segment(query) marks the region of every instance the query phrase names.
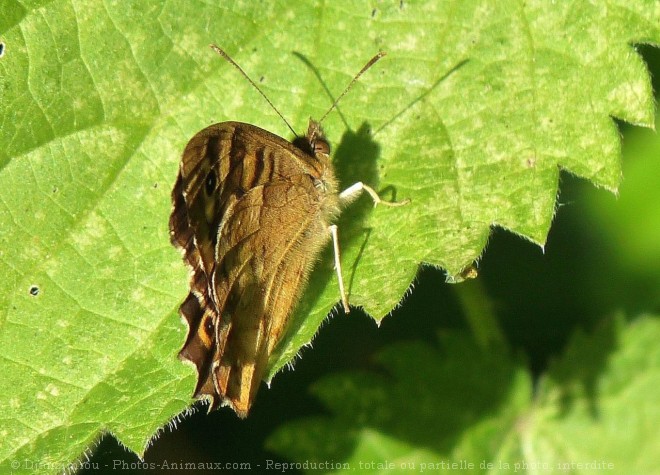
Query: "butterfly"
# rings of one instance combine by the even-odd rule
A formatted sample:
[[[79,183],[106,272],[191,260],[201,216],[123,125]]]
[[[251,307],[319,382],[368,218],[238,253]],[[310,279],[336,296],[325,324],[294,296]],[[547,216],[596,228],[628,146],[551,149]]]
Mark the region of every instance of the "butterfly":
[[[192,397],[211,399],[209,411],[228,404],[241,417],[247,416],[267,367],[269,357],[286,332],[292,313],[321,250],[329,240],[333,241],[341,300],[346,312],[350,310],[342,278],[336,225],[332,224],[342,208],[366,190],[377,204],[402,205],[382,201],[370,186],[358,182],[339,194],[330,157],[330,147],[319,124],[361,75],[385,54],[381,52],[369,61],[355,77],[320,121],[310,120],[306,135],[291,142],[251,124],[230,121],[212,125],[195,134],[185,147],[172,194],[173,209],[169,221],[171,243],[182,251],[183,258],[190,268],[190,292],[178,310],[190,328],[178,357],[195,365],[199,377]],[[234,61],[218,46],[210,45],[251,83],[285,122],[284,118],[260,89]]]

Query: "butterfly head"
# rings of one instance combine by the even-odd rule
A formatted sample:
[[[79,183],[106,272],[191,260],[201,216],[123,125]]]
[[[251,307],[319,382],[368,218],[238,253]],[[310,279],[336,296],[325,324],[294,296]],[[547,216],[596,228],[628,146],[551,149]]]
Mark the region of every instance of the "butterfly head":
[[[314,156],[318,158],[319,154],[326,157],[330,155],[330,148],[329,143],[325,137],[322,129],[320,123],[310,119],[306,139]]]
[[[325,162],[329,159],[330,149],[329,143],[325,137],[319,122],[310,119],[310,120],[307,132],[305,136],[298,136],[292,141],[293,145],[304,152],[320,161]]]

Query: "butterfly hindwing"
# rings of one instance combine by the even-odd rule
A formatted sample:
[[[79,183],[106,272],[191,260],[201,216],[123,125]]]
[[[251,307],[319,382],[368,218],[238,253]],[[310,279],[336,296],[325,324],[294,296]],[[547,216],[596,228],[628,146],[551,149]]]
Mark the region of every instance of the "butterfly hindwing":
[[[314,260],[327,235],[320,215],[322,211],[318,194],[308,176],[299,174],[278,179],[252,189],[236,202],[222,227],[219,240],[219,248],[224,250],[218,261],[212,281],[216,301],[221,309],[217,334],[218,347],[222,355],[215,374],[219,389],[232,403],[237,412],[247,411],[266,369],[268,358],[287,325],[292,311]]]

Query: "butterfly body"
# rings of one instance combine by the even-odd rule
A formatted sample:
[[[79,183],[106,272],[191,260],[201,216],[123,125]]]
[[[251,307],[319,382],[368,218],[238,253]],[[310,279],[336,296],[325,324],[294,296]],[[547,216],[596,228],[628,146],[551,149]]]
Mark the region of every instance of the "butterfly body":
[[[179,309],[185,319],[190,330],[179,356],[197,366],[198,377],[194,397],[211,397],[211,410],[222,404],[230,404],[241,417],[247,414],[266,369],[269,356],[282,337],[313,265],[329,237],[328,228],[339,212],[339,198],[327,144],[317,123],[310,120],[307,135],[291,142],[253,125],[237,122],[224,122],[210,126],[196,134],[186,146],[172,197],[174,206],[170,219],[171,242],[180,249],[191,270],[190,293]]]

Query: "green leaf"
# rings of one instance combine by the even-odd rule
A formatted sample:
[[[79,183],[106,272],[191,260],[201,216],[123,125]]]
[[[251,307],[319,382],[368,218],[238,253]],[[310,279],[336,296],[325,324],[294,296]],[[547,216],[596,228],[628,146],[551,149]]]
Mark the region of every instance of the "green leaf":
[[[212,41],[221,44],[255,79],[297,130],[304,130],[308,117],[320,117],[368,58],[381,48],[390,54],[365,75],[323,124],[335,150],[334,159],[343,187],[360,179],[380,189],[384,197],[412,198],[407,208],[374,210],[366,197],[348,209],[340,221],[344,269],[353,302],[380,319],[402,298],[421,262],[442,266],[453,276],[480,255],[492,225],[502,226],[543,244],[553,215],[559,166],[590,179],[597,185],[616,190],[620,178],[618,133],[610,116],[649,127],[653,121],[651,90],[646,68],[630,43],[660,43],[660,6],[654,2],[494,5],[474,1],[329,4],[274,2],[221,7],[198,1],[142,2],[90,2],[55,0],[48,2],[2,2],[0,40],[6,45],[0,61],[0,356],[2,377],[0,384],[0,464],[26,457],[51,463],[51,471],[76,458],[106,429],[139,454],[157,428],[186,407],[195,376],[174,357],[186,333],[175,312],[186,291],[186,270],[168,238],[169,196],[184,143],[205,125],[230,119],[248,122],[288,137],[287,127],[235,70],[207,48]],[[290,330],[271,361],[271,377],[310,340],[339,297],[327,252],[320,260]],[[319,77],[293,53],[297,52],[318,70]]]
[[[484,350],[473,340],[456,331],[444,336],[437,347],[416,343],[394,345],[381,354],[379,362],[386,374],[339,374],[323,378],[312,390],[332,415],[287,423],[270,438],[268,447],[298,463],[332,460],[339,472],[383,473],[433,471],[452,474],[460,468],[462,473],[601,473],[653,473],[657,472],[660,414],[657,404],[657,388],[660,383],[660,320],[652,317],[642,317],[627,325],[622,319],[610,320],[592,335],[577,334],[563,354],[533,392],[531,381],[523,366],[495,348]],[[387,463],[395,464],[389,471],[380,469]]]
[[[530,436],[538,440],[536,447],[546,449],[548,456],[560,461],[605,461],[612,464],[615,470],[627,473],[656,473],[660,458],[656,449],[660,443],[660,432],[654,429],[660,424],[660,411],[657,404],[657,389],[660,384],[660,350],[657,344],[660,334],[660,320],[655,316],[644,316],[626,326],[621,318],[610,321],[591,336],[577,335],[563,358],[551,370],[540,391],[538,416],[530,428]],[[586,468],[574,473],[594,473]]]

